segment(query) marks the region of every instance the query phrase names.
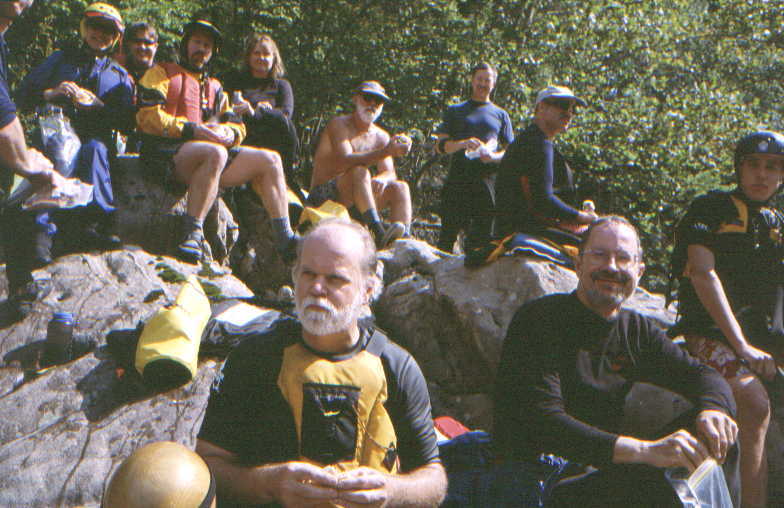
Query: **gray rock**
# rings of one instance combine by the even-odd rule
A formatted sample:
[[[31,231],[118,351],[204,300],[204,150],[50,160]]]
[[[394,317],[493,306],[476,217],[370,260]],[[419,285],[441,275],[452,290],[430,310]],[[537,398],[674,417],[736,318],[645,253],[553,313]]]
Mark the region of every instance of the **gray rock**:
[[[165,282],[160,276],[187,275],[197,271],[197,267],[180,263],[170,258],[156,258],[140,250],[122,250],[100,254],[71,255],[58,259],[44,272],[35,273],[37,277],[51,276],[53,290],[45,299],[36,303],[32,313],[19,323],[7,324],[0,334],[0,415],[0,506],[98,506],[105,482],[119,463],[138,447],[153,441],[172,440],[192,447],[203,415],[209,388],[217,368],[214,360],[201,363],[196,379],[182,388],[140,399],[137,392],[129,390],[129,384],[116,380],[114,360],[109,354],[104,337],[111,331],[135,328],[138,321],[145,321],[160,307],[176,298],[182,284]],[[46,326],[54,311],[71,311],[77,320],[74,336],[96,340],[97,349],[74,361],[42,371],[34,371],[46,333]],[[237,278],[225,275],[206,280],[225,296],[245,297],[253,295]],[[27,371],[26,382],[20,384],[21,373]]]
[[[113,183],[117,208],[118,233],[126,244],[139,245],[149,252],[161,254],[170,254],[181,239],[180,217],[186,212],[186,188],[182,185],[170,182],[166,185],[145,171],[136,155],[120,156],[113,168]],[[237,241],[239,234],[239,227],[223,199],[218,198],[209,212],[204,225],[205,236],[210,244],[214,260],[223,265],[228,265],[231,252]]]

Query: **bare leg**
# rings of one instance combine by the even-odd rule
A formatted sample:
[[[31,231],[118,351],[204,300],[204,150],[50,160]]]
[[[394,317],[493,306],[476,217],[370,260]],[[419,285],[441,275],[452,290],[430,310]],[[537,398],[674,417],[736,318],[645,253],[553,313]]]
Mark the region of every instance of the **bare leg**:
[[[338,193],[340,202],[347,208],[354,204],[361,214],[372,208],[376,208],[376,204],[372,194],[370,172],[366,167],[358,166],[348,170],[338,177]]]
[[[763,507],[767,506],[767,488],[768,470],[765,441],[771,413],[769,399],[765,388],[757,377],[753,375],[746,375],[727,380],[731,386],[737,404],[740,451],[740,463],[742,504],[743,508],[752,508]]]
[[[286,186],[281,159],[278,153],[270,150],[242,147],[240,152],[222,174],[220,180],[220,186],[226,188],[240,185],[252,181],[257,182],[253,189],[259,189],[262,203],[272,219],[288,217],[288,205],[286,193]]]
[[[379,209],[390,208],[390,218],[392,222],[401,222],[407,227],[410,225],[412,217],[412,207],[408,183],[398,180],[387,184],[380,195],[374,196]]]
[[[228,156],[227,150],[222,146],[208,142],[195,141],[185,143],[174,156],[175,167],[174,172],[177,179],[188,186],[188,193],[187,214],[196,219],[203,221],[217,197],[220,176]]]

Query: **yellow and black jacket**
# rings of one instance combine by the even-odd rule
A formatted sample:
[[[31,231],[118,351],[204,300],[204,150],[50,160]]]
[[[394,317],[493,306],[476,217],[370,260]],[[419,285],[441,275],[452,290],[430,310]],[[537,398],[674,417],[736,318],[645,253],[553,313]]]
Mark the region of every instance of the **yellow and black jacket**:
[[[361,338],[353,350],[342,355],[326,355],[310,349],[302,340],[302,329],[295,320],[283,320],[275,324],[270,331],[246,340],[231,353],[214,385],[199,437],[236,454],[244,465],[253,465],[300,460],[345,470],[365,466],[389,473],[409,471],[439,459],[427,387],[419,367],[409,353],[372,328],[362,328]]]
[[[678,225],[672,264],[672,277],[678,279],[679,321],[671,335],[695,333],[721,340],[725,339],[701,303],[685,271],[689,245],[699,244],[709,249],[715,256],[715,269],[734,313],[749,340],[759,346],[764,346],[781,334],[782,286],[784,282],[784,243],[782,233],[784,226],[784,214],[771,206],[750,202],[737,190],[733,192],[716,191],[696,198]]]
[[[196,74],[175,63],[158,63],[147,71],[138,84],[138,92],[139,110],[136,116],[138,129],[148,135],[185,141],[193,139],[193,130],[196,124],[211,122],[222,123],[231,128],[235,134],[234,146],[240,145],[245,136],[245,127],[238,115],[234,113],[219,81],[212,77]]]

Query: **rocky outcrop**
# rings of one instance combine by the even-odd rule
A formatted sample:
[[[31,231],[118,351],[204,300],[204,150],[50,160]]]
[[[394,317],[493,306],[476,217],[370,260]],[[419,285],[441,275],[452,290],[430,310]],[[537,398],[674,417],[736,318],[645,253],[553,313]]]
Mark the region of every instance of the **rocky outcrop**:
[[[113,168],[113,182],[117,207],[118,232],[124,243],[141,246],[145,251],[157,254],[170,254],[181,239],[180,217],[186,212],[186,187],[176,182],[162,170],[160,175],[154,175],[144,168],[137,156],[120,156]],[[219,198],[208,214],[204,226],[205,236],[210,244],[213,259],[221,265],[228,266],[232,251],[239,237],[239,226],[224,200]]]
[[[33,312],[22,321],[13,323],[4,305],[0,305],[0,451],[0,506],[99,506],[104,485],[120,462],[137,448],[152,441],[173,440],[192,447],[206,406],[209,387],[220,365],[220,357],[202,357],[196,378],[184,387],[158,394],[139,390],[125,378],[118,378],[118,363],[107,347],[107,336],[137,327],[161,306],[174,300],[186,275],[197,273],[212,295],[248,297],[253,293],[238,278],[149,254],[136,246],[119,251],[71,255],[58,259],[35,277],[51,279],[52,291],[33,307]],[[505,258],[482,268],[466,269],[460,258],[447,255],[418,240],[401,240],[381,255],[386,286],[374,308],[378,324],[412,352],[426,373],[436,415],[449,414],[476,428],[491,429],[491,386],[505,332],[515,310],[527,300],[552,292],[572,291],[576,284],[575,273],[551,264],[521,257]],[[77,319],[76,336],[93,340],[97,347],[79,359],[47,370],[37,370],[47,324],[54,311],[71,311]],[[626,405],[632,423],[653,428],[688,407],[688,402],[656,388],[641,384],[635,388]],[[779,404],[769,441],[772,489],[784,486],[784,441],[781,437],[782,414]],[[663,297],[638,290],[629,305],[667,324],[675,317],[664,308]],[[279,265],[269,279],[277,284],[287,281],[288,269]],[[0,301],[6,297],[5,278],[0,276]],[[262,263],[246,273],[267,274]]]
[[[130,384],[117,378],[117,364],[107,351],[106,336],[112,331],[135,328],[139,321],[146,321],[161,305],[174,302],[184,277],[199,270],[196,266],[182,264],[170,258],[154,257],[138,249],[95,254],[82,254],[63,257],[35,276],[51,278],[52,290],[44,299],[36,303],[31,314],[19,323],[9,323],[7,313],[0,337],[0,356],[4,368],[0,372],[0,473],[0,506],[98,506],[105,482],[116,466],[136,448],[152,441],[173,440],[192,446],[203,414],[210,384],[216,371],[215,361],[203,362],[194,381],[182,388],[158,395],[136,392]],[[72,311],[77,322],[75,337],[93,339],[97,346],[95,350],[72,362],[42,371],[35,371],[45,337],[47,323],[55,311]],[[231,275],[200,278],[213,294],[241,297],[253,295],[245,285]]]

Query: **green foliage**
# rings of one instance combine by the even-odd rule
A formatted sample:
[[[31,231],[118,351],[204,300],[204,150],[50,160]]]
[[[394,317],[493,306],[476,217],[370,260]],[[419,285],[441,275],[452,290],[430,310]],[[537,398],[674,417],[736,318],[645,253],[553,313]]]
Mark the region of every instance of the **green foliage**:
[[[551,83],[570,85],[590,103],[560,142],[576,168],[583,195],[595,201],[600,212],[622,213],[641,228],[649,266],[647,285],[661,290],[666,272],[670,231],[690,200],[709,189],[732,183],[731,152],[737,138],[758,126],[781,130],[782,63],[778,57],[784,41],[780,28],[784,17],[784,4],[763,0],[640,0],[583,2],[575,0],[405,0],[399,3],[364,0],[227,0],[220,2],[122,0],[115,3],[128,22],[149,19],[160,29],[162,59],[176,55],[181,26],[196,12],[216,20],[226,34],[224,45],[212,68],[220,72],[239,65],[245,36],[254,31],[270,32],[279,44],[296,95],[296,120],[303,142],[303,153],[308,154],[315,135],[330,116],[347,109],[351,88],[364,79],[379,79],[394,98],[381,117],[387,130],[410,132],[419,143],[411,156],[398,163],[398,172],[411,183],[418,216],[432,212],[437,204],[437,193],[447,167],[429,152],[429,140],[446,106],[466,97],[469,67],[482,59],[494,63],[501,71],[494,100],[510,112],[517,131],[526,125],[535,92]],[[77,37],[78,22],[86,0],[39,2],[6,34],[13,50],[12,67],[18,77],[57,47],[57,41]]]

